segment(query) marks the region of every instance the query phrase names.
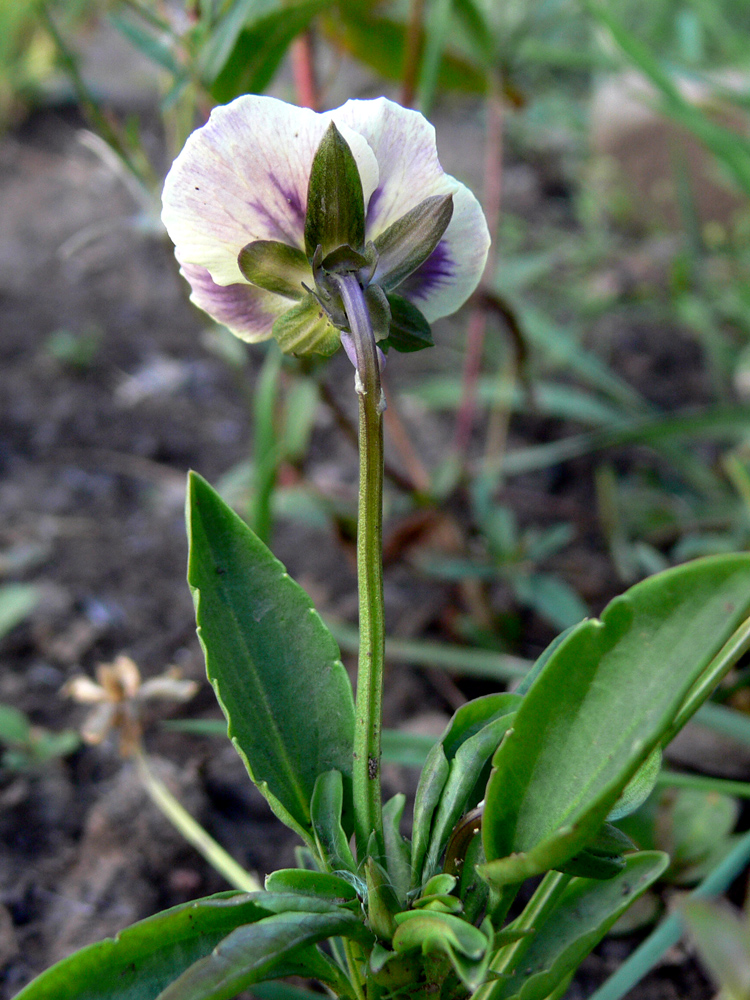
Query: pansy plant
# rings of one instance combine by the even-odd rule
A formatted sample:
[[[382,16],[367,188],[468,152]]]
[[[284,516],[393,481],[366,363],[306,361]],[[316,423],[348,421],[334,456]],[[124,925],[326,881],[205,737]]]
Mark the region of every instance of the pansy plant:
[[[458,308],[472,292],[484,267],[489,238],[480,208],[466,188],[441,171],[429,123],[385,100],[351,102],[323,116],[264,97],[244,97],[220,109],[188,141],[164,184],[164,220],[195,302],[246,341],[275,338],[284,352],[331,354],[342,342],[354,364],[360,412],[360,487],[357,556],[360,605],[360,652],[355,697],[334,640],[308,598],[264,545],[199,475],[189,476],[187,512],[190,552],[188,573],[208,675],[226,717],[229,736],[270,807],[300,837],[299,867],[271,873],[262,892],[228,891],[173,908],[65,959],[21,991],[22,1000],[226,1000],[267,980],[300,975],[349,1000],[419,997],[539,1000],[562,996],[578,965],[624,911],[666,869],[666,854],[639,850],[615,824],[647,797],[659,769],[660,753],[750,645],[750,555],[728,555],[700,560],[640,582],[605,608],[600,620],[585,620],[551,643],[516,692],[487,695],[461,706],[427,757],[417,789],[410,840],[402,833],[403,794],[381,803],[380,740],[384,641],[381,542],[382,460],[381,351],[417,349],[431,344],[429,322]]]

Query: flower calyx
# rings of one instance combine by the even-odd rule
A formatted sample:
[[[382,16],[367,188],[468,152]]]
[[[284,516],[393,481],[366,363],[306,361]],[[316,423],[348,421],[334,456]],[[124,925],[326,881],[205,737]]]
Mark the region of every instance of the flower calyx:
[[[365,241],[366,230],[363,191],[357,163],[345,138],[331,121],[314,157],[310,174],[304,232],[306,251],[279,241],[259,240],[247,244],[238,255],[238,268],[249,283],[295,303],[275,320],[271,332],[285,353],[333,353],[340,345],[340,334],[352,332],[337,278],[355,275],[365,297],[375,338],[381,348],[409,352],[433,345],[429,324],[418,308],[397,293],[398,286],[429,258],[445,233],[453,213],[453,194],[429,196],[394,222],[374,240]]]

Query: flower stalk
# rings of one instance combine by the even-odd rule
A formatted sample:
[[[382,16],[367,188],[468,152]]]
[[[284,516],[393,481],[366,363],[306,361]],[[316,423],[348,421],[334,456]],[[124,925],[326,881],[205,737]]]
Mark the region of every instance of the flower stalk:
[[[357,546],[360,639],[357,682],[353,772],[353,791],[356,845],[359,859],[366,856],[370,836],[375,831],[378,842],[382,841],[382,815],[380,771],[382,700],[385,639],[383,604],[382,542],[383,442],[382,392],[378,351],[364,294],[355,275],[338,275],[335,279],[349,323],[356,360],[356,387],[359,403],[359,439],[360,467]]]

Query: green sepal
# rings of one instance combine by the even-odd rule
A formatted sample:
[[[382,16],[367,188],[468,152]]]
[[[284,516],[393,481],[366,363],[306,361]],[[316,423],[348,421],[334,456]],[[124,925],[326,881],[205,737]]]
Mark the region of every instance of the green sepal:
[[[336,875],[302,869],[280,869],[267,876],[265,883],[266,892],[275,893],[293,893],[307,895],[333,902],[346,903],[357,900],[357,893],[351,884]]]
[[[419,979],[423,970],[420,956],[413,953],[401,954],[390,950],[384,946],[380,942],[376,942],[370,955],[370,969],[374,979],[381,987],[396,991],[400,988],[413,986]]]
[[[411,353],[434,345],[434,341],[429,323],[416,306],[399,295],[388,293],[387,298],[391,315],[391,319],[388,337],[379,345],[385,350],[391,347],[402,353]]]
[[[302,283],[310,280],[311,269],[305,254],[300,250],[281,242],[266,240],[259,240],[247,244],[239,253],[238,264],[243,276],[250,282],[268,291],[290,299],[301,300],[307,295]]]
[[[188,485],[187,519],[190,544],[188,579],[194,597],[199,636],[206,659],[206,670],[228,722],[228,732],[252,779],[278,815],[312,846],[310,804],[318,777],[329,770],[350,770],[354,724],[353,692],[336,643],[305,593],[288,575],[284,567],[206,481],[191,472]]]
[[[326,862],[334,870],[343,870],[356,871],[356,866],[342,820],[344,809],[344,783],[342,774],[335,769],[320,775],[316,781],[311,801],[311,811],[312,823],[318,845]]]
[[[446,230],[453,214],[453,195],[430,196],[401,217],[376,238],[374,242],[379,257],[375,280],[387,290],[395,288],[424,262],[432,254]]]
[[[376,342],[380,342],[385,340],[389,335],[391,323],[391,311],[387,296],[379,285],[371,284],[365,290],[365,298]]]
[[[456,896],[451,894],[459,881],[456,876],[444,873],[440,873],[430,878],[423,887],[421,895],[413,903],[413,909],[426,909],[452,913],[459,913],[463,911],[463,906],[460,899]]]
[[[357,251],[364,250],[365,224],[364,198],[361,180],[356,162],[349,146],[333,122],[331,122],[316,152],[312,163],[309,182],[305,226],[305,242],[307,255],[311,258],[317,247],[321,246],[324,257],[337,248],[346,245]]]
[[[424,896],[414,902],[413,906],[415,909],[430,910],[447,913],[458,914],[463,912],[463,904],[456,896],[435,894],[430,896]]]
[[[317,354],[328,356],[334,353],[340,347],[340,331],[332,324],[326,311],[313,294],[307,293],[300,302],[275,320],[271,333],[283,352],[296,355]]]
[[[393,938],[393,946],[396,951],[405,951],[415,947],[420,947],[424,953],[432,949],[433,943],[443,938],[449,940],[455,949],[468,957],[480,958],[490,942],[480,930],[459,917],[435,911],[408,910],[394,915],[398,928]]]
[[[343,245],[336,248],[321,260],[321,266],[325,272],[342,274],[358,272],[369,265],[368,257],[356,251],[349,245]]]

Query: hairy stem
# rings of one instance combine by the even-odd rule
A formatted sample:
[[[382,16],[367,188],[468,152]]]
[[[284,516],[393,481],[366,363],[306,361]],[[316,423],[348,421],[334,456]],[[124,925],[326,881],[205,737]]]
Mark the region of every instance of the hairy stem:
[[[382,393],[378,355],[369,314],[362,290],[355,276],[345,275],[336,278],[348,320],[356,354],[356,388],[359,400],[360,483],[359,488],[357,550],[360,643],[358,665],[353,772],[353,788],[356,844],[359,859],[366,857],[369,838],[374,831],[380,844],[382,839],[381,785],[380,772],[383,672],[385,640],[383,608],[382,537],[383,445]]]

